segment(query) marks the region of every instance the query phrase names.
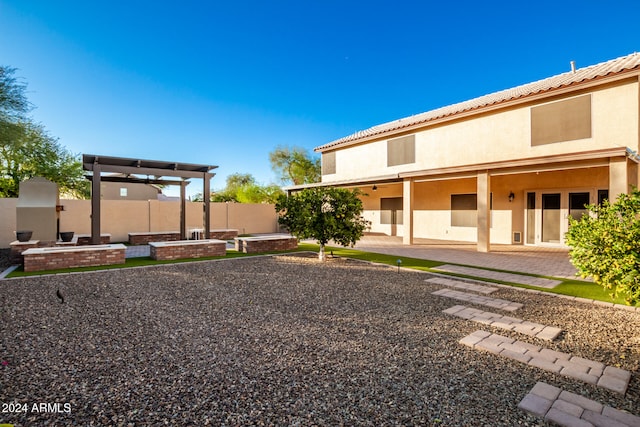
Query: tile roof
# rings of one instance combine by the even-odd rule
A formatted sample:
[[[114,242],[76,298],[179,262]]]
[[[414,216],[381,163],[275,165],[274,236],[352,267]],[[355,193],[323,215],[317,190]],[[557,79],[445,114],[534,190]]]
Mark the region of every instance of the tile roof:
[[[624,72],[640,69],[640,53],[635,53],[594,65],[567,72],[551,77],[469,100],[382,124],[352,134],[316,148],[315,151],[324,151],[344,144],[353,143],[366,138],[429,122],[435,120],[507,101],[514,100],[560,88],[589,81],[606,76],[618,74]]]

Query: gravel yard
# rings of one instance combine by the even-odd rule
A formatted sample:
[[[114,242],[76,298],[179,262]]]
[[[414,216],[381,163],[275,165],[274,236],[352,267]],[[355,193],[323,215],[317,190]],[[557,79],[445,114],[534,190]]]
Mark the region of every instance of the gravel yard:
[[[546,425],[515,407],[539,380],[622,410],[640,414],[640,314],[503,288],[490,296],[523,303],[525,307],[508,315],[562,328],[564,332],[552,343],[450,316],[441,312],[459,302],[430,294],[441,287],[425,283],[426,274],[341,259],[320,266],[315,260],[293,256],[247,258],[1,281],[0,402],[28,404],[26,412],[0,413],[0,423],[14,423],[18,426],[275,425],[403,425],[490,426]],[[626,396],[461,345],[457,341],[479,328],[632,371],[633,375]],[[56,414],[33,411],[33,403],[59,403]],[[66,300],[61,304],[55,294],[58,288]]]

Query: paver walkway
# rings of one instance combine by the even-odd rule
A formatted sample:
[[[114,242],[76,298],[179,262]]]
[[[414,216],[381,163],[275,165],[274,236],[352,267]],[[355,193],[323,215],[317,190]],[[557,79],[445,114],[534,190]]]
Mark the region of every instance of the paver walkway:
[[[631,372],[615,367],[607,366],[602,363],[545,348],[484,331],[477,331],[460,340],[460,343],[473,348],[487,351],[519,361],[532,366],[573,378],[623,394],[625,393],[631,376]]]
[[[442,277],[435,277],[424,281],[430,283],[467,290],[484,294],[490,294],[498,290],[499,288],[492,286],[487,286],[474,283],[471,283],[453,279]]]
[[[440,289],[440,290],[432,292],[433,295],[437,295],[468,302],[500,309],[511,312],[521,308],[523,304],[501,299],[466,293],[450,289]]]
[[[559,335],[562,330],[556,327],[548,326],[528,321],[491,312],[487,312],[473,308],[461,305],[457,305],[443,311],[445,313],[484,324],[503,329],[510,330],[545,340],[552,341]]]
[[[584,397],[561,389],[539,381],[517,406],[521,409],[542,418],[546,421],[555,423],[565,427],[582,426],[613,427],[640,427],[640,418],[632,414],[615,409]]]
[[[544,288],[551,289],[561,283],[560,281],[512,273],[500,272],[478,268],[467,267],[463,266],[448,264],[436,267],[437,270],[473,276],[498,280],[502,281],[528,285]]]

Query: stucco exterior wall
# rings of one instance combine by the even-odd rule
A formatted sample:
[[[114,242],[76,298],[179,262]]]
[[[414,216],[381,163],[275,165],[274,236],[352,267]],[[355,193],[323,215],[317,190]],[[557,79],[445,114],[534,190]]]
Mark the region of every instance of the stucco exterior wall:
[[[16,231],[16,210],[18,199],[16,198],[6,198],[0,200],[0,247],[9,247],[9,243],[16,240],[15,230]]]
[[[336,174],[323,175],[323,182],[327,182],[380,176],[397,173],[518,159],[587,151],[613,147],[627,147],[638,151],[639,117],[638,80],[614,84],[564,97],[558,97],[461,119],[430,127],[415,133],[415,163],[387,167],[387,138],[336,150]],[[591,94],[591,138],[535,146],[531,147],[531,107],[584,94]]]

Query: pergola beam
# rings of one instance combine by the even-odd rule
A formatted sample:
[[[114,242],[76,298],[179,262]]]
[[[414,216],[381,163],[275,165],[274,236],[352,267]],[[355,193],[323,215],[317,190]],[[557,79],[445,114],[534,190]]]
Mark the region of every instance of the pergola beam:
[[[168,176],[186,178],[202,178],[205,172],[170,169],[162,169],[146,167],[125,166],[113,165],[109,165],[108,170],[103,167],[103,172],[109,172],[136,175]],[[95,163],[85,167],[85,170],[94,170],[91,168],[95,167]]]
[[[165,186],[180,185],[184,182],[190,183],[189,181],[179,180],[167,180],[151,178],[140,178],[132,176],[127,177],[119,176],[101,176],[101,181],[104,182],[132,183],[140,184],[161,185]],[[84,177],[90,181],[94,180],[92,175],[88,175]]]

